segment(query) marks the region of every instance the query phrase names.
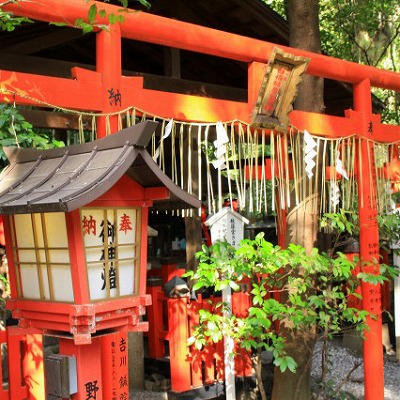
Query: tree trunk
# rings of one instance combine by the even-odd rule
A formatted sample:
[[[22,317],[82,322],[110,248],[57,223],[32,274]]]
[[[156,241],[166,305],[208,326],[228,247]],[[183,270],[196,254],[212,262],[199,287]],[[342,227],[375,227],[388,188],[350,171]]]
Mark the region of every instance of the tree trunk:
[[[298,48],[317,53],[321,53],[321,43],[319,29],[319,0],[285,0],[286,10],[289,26],[289,44],[291,47]],[[300,85],[295,103],[295,109],[313,112],[324,112],[325,108],[324,103],[324,82],[323,78],[310,76],[305,74]]]
[[[297,364],[297,370],[296,374],[289,372],[281,373],[279,367],[275,369],[272,400],[311,400],[310,380],[311,376],[311,361],[315,340],[315,327],[311,326],[301,332],[292,332],[289,324],[282,323],[280,332],[285,341],[287,353],[294,358]],[[285,5],[289,23],[290,41],[290,46],[318,53],[321,52],[318,15],[319,9],[318,0],[286,0]],[[308,178],[304,175],[307,186],[316,188],[316,192],[312,193],[300,204],[296,206],[293,200],[293,207],[288,210],[287,221],[287,242],[295,243],[304,246],[308,252],[314,247],[316,241],[320,206],[318,202],[320,190],[313,180]],[[324,83],[322,78],[304,75],[299,89],[294,108],[300,110],[320,113],[324,111],[323,90]],[[317,165],[316,169],[322,167]]]

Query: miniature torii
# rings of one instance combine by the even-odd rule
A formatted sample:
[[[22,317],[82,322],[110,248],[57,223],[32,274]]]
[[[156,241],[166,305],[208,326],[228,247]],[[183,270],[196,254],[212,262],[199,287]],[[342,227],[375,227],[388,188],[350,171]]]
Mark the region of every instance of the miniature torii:
[[[269,59],[275,46],[298,56],[303,56],[311,59],[307,70],[308,74],[345,82],[352,84],[354,89],[354,110],[347,111],[344,118],[298,111],[290,112],[290,122],[300,130],[306,130],[313,134],[328,137],[344,137],[355,134],[359,139],[363,165],[358,178],[362,183],[359,187],[360,209],[360,254],[362,259],[368,262],[379,258],[376,198],[371,195],[375,177],[371,179],[370,172],[374,170],[370,139],[383,142],[393,142],[400,139],[400,127],[381,124],[379,115],[372,114],[371,86],[400,91],[400,74],[361,65],[309,52],[261,41],[140,12],[125,14],[125,23],[112,25],[109,32],[99,31],[97,37],[96,73],[78,67],[72,70],[73,79],[65,79],[8,71],[0,71],[0,102],[11,102],[15,99],[17,104],[38,105],[38,100],[70,109],[89,109],[106,113],[120,110],[127,105],[134,105],[156,115],[190,121],[224,121],[236,119],[248,121]],[[247,103],[204,98],[187,95],[154,91],[143,88],[143,78],[121,76],[121,37],[228,58],[248,63],[248,99]],[[363,287],[363,303],[366,310],[380,317],[376,320],[369,318],[364,348],[365,400],[384,400],[384,390],[380,295],[378,287],[365,283]],[[77,18],[86,18],[89,5],[85,2],[78,0],[63,2],[52,0],[41,0],[41,3],[25,2],[3,6],[4,10],[37,20],[52,22],[67,22],[72,26]],[[123,102],[110,104],[108,91],[112,88],[118,88]],[[108,12],[117,12],[117,7],[101,3],[101,7]],[[99,137],[106,135],[105,124],[99,126]],[[117,131],[117,122],[115,117],[111,125],[111,131]]]

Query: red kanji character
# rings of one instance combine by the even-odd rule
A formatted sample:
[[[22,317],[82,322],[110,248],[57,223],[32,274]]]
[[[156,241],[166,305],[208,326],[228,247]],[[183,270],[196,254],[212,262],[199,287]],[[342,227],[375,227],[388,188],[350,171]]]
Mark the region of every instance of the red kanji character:
[[[85,215],[82,221],[83,228],[83,232],[85,235],[87,234],[94,233],[92,234],[96,235],[96,220],[92,218],[94,217],[91,214],[89,219],[87,219]]]
[[[125,232],[126,235],[127,231],[133,230],[132,229],[132,223],[129,216],[124,213],[121,217],[119,229],[119,231],[121,231]]]

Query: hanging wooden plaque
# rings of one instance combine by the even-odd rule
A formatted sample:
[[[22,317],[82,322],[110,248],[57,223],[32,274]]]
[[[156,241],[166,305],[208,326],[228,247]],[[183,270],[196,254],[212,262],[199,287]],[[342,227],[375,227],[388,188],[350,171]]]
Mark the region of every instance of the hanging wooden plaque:
[[[289,124],[289,114],[293,108],[293,103],[297,93],[297,88],[301,80],[301,76],[305,71],[310,59],[303,57],[295,56],[275,48],[271,56],[261,85],[256,104],[251,117],[251,125],[255,127],[259,127],[275,129],[281,131],[286,131]]]

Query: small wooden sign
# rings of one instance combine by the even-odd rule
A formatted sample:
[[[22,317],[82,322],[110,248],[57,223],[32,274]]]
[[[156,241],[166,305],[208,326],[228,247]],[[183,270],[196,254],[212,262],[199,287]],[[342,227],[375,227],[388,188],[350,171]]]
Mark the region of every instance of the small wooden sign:
[[[295,56],[275,48],[272,54],[267,67],[260,89],[256,104],[253,110],[251,121],[251,126],[275,129],[281,131],[286,131],[289,124],[289,114],[293,109],[292,105],[297,93],[297,87],[301,80],[301,76],[305,71],[310,59],[303,57]]]

